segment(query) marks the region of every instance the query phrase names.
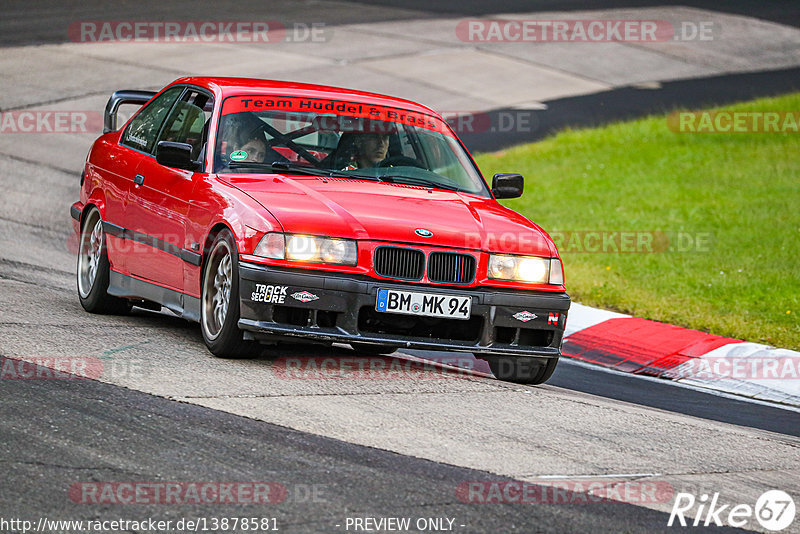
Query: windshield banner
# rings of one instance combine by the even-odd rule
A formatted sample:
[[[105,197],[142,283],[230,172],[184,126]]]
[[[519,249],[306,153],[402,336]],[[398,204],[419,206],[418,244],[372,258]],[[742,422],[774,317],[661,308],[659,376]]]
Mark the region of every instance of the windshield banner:
[[[352,102],[324,99],[251,95],[230,97],[225,100],[223,108],[223,115],[246,112],[283,111],[287,113],[284,119],[308,120],[307,114],[326,114],[327,116],[316,117],[313,122],[319,130],[341,132],[350,131],[390,133],[396,130],[393,123],[414,126],[451,135],[446,123],[434,116],[396,108]]]

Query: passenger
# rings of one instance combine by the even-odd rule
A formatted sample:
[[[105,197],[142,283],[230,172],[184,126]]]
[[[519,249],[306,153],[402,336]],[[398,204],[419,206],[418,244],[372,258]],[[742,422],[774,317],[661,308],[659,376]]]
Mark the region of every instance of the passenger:
[[[232,162],[256,162],[261,163],[266,162],[270,163],[278,158],[268,161],[268,147],[264,132],[264,123],[254,114],[249,112],[225,116],[224,139],[227,145],[225,152]]]
[[[245,153],[245,158],[237,159],[234,161],[254,162],[264,163],[266,160],[267,148],[265,140],[259,136],[254,136],[242,144],[238,145],[234,145],[234,152],[240,151]]]

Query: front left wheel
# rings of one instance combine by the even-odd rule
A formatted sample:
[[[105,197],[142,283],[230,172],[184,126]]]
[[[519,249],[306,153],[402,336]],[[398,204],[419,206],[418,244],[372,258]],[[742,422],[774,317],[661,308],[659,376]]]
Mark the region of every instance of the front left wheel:
[[[77,265],[77,285],[80,302],[82,306],[87,312],[99,314],[124,314],[130,311],[131,307],[130,301],[110,295],[107,293],[110,277],[110,264],[107,253],[107,245],[100,213],[96,208],[90,208],[89,213],[83,218],[80,236]]]
[[[206,346],[215,356],[223,358],[246,358],[253,357],[259,348],[257,344],[243,339],[243,332],[237,327],[240,314],[239,301],[238,256],[236,245],[230,232],[224,229],[216,237],[205,260],[203,272],[201,296],[201,329]]]

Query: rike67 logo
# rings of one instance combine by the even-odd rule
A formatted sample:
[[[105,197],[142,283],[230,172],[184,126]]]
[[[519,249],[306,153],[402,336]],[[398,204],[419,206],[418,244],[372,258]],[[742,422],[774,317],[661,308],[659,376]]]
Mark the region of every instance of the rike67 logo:
[[[753,518],[765,529],[769,531],[781,531],[793,523],[796,511],[794,501],[788,493],[780,490],[769,490],[762,494],[757,500],[754,506],[743,503],[725,503],[720,500],[719,493],[715,493],[711,496],[703,494],[697,498],[694,494],[681,492],[676,494],[675,501],[667,525],[671,527],[676,526],[690,527],[729,526],[740,528],[747,526]]]

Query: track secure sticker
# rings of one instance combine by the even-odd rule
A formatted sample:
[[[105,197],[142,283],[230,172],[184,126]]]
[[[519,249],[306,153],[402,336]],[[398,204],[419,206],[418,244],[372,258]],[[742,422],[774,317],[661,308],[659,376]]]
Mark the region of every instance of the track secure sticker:
[[[248,155],[245,151],[241,150],[233,151],[230,155],[230,159],[233,161],[239,161],[244,160],[246,159]]]
[[[255,302],[272,303],[276,303],[281,304],[285,302],[288,286],[268,285],[260,284],[256,284],[256,289],[251,294],[251,300]]]

